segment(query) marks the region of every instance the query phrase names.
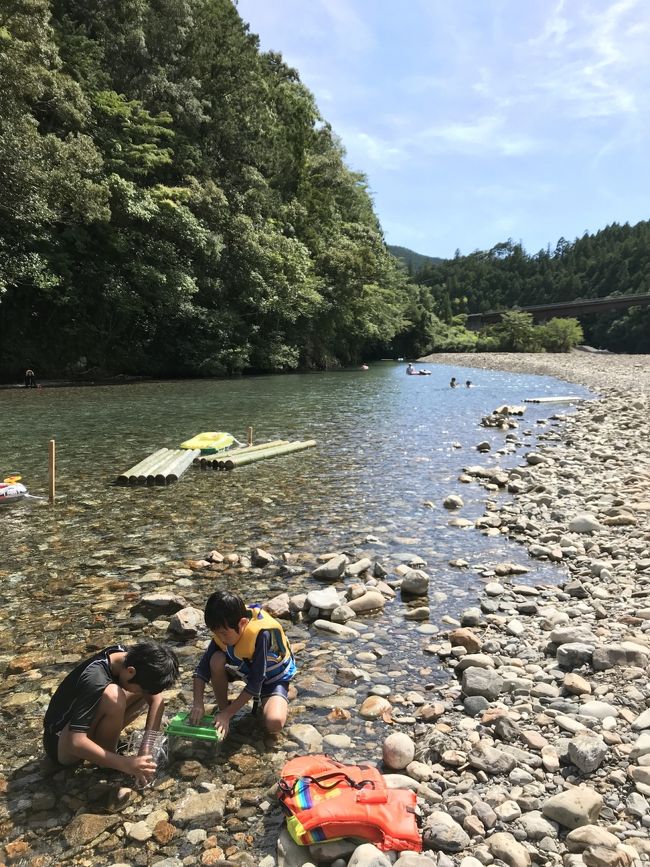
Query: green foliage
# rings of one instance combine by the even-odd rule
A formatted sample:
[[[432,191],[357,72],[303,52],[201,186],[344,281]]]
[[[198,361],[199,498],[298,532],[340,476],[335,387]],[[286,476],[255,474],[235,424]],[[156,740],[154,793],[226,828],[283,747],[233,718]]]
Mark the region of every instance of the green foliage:
[[[585,235],[571,243],[561,237],[553,251],[549,248],[530,256],[512,240],[497,244],[490,251],[477,251],[467,256],[458,255],[439,264],[425,265],[413,276],[414,281],[436,288],[446,287],[450,297],[452,310],[475,313],[529,306],[537,304],[650,292],[650,220],[632,226],[614,224],[593,235]],[[650,352],[650,329],[636,326],[639,321],[647,322],[647,312],[630,310],[616,313],[585,314],[579,318],[585,341],[599,347],[637,352]],[[550,346],[559,344],[552,338]]]
[[[539,327],[541,334],[541,342],[547,352],[568,352],[583,341],[584,337],[583,330],[578,320],[573,318],[554,318],[544,325]]]
[[[532,314],[513,311],[504,314],[499,324],[494,327],[494,333],[498,340],[502,351],[515,352],[534,352],[542,350],[542,344],[540,332],[534,325]]]
[[[230,0],[28,0],[15,0],[0,16],[0,172],[0,325],[16,337],[0,358],[0,373],[13,377],[27,358],[36,359],[44,376],[87,367],[134,373],[206,375],[348,363],[384,349],[404,324],[406,276],[387,252],[364,177],[346,167],[344,151],[294,70],[275,53],[263,54]]]

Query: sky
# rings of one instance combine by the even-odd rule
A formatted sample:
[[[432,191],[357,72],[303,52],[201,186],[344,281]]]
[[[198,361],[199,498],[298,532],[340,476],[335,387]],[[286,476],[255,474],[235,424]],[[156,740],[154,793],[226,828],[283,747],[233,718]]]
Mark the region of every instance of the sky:
[[[645,0],[401,0],[237,0],[238,12],[260,39],[260,49],[278,51],[315,96],[321,115],[341,138],[349,167],[365,174],[387,242],[441,258],[488,248],[511,237],[532,254],[563,237],[570,241],[614,222],[632,224],[650,217],[650,4]]]

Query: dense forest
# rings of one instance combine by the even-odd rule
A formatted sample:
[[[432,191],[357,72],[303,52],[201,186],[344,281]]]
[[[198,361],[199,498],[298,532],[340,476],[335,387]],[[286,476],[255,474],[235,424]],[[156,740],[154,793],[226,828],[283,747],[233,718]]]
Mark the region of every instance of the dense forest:
[[[429,347],[485,350],[500,348],[489,333],[478,338],[458,330],[454,335],[441,328],[436,318],[445,323],[463,323],[462,314],[554,302],[622,295],[650,293],[650,222],[644,221],[633,226],[614,224],[592,235],[587,234],[571,243],[561,237],[554,250],[546,249],[529,256],[519,244],[509,241],[498,244],[488,251],[478,251],[466,256],[457,255],[452,259],[420,269],[413,279],[420,284],[418,300],[407,313],[412,325],[410,339],[417,342],[418,348]],[[586,342],[594,346],[622,352],[650,352],[650,306],[611,313],[586,315],[580,319]],[[499,329],[492,329],[497,338]]]
[[[406,267],[409,276],[412,276],[426,266],[430,266],[437,265],[443,262],[443,258],[423,255],[405,247],[387,244],[387,248],[391,254],[403,262]]]
[[[364,176],[347,167],[343,147],[298,76],[276,53],[263,53],[231,0],[12,0],[0,8],[0,245],[0,377],[13,380],[29,365],[41,376],[124,374],[209,376],[229,373],[345,365],[388,354],[413,355],[444,348],[478,349],[477,337],[464,329],[463,313],[531,301],[649,290],[650,276],[648,225],[615,227],[532,257],[510,241],[484,253],[407,267],[387,249]],[[584,326],[592,343],[647,352],[649,314],[634,311]],[[484,347],[496,348],[498,338],[482,337]]]
[[[262,52],[230,0],[14,0],[0,9],[0,302],[0,323],[3,335],[0,374],[9,378],[29,365],[48,375],[89,371],[203,375],[353,362],[392,338],[402,327],[407,275],[387,249],[363,176],[346,167],[343,148],[296,73],[275,54]]]

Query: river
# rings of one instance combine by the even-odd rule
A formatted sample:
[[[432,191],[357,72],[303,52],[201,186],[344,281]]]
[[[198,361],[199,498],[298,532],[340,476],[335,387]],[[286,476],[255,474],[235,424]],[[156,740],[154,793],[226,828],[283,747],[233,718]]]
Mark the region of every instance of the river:
[[[57,439],[57,505],[31,499],[0,510],[4,557],[1,569],[3,616],[0,626],[0,668],[19,655],[36,655],[39,663],[25,676],[6,677],[0,696],[8,720],[16,720],[16,693],[24,693],[23,738],[17,743],[8,724],[0,739],[6,776],[38,755],[40,722],[51,691],[72,661],[104,643],[156,634],[155,628],[129,616],[130,607],[141,594],[162,585],[179,591],[199,607],[210,591],[225,583],[248,599],[262,601],[284,590],[294,594],[316,586],[309,574],[319,554],[337,550],[382,561],[390,576],[397,565],[421,556],[431,576],[430,625],[404,620],[404,604],[398,599],[378,618],[366,618],[365,646],[377,650],[372,680],[414,689],[425,675],[436,680],[435,660],[421,651],[443,614],[454,614],[472,604],[491,566],[505,560],[531,566],[531,573],[522,580],[556,581],[562,573],[556,565],[530,561],[524,551],[501,537],[449,527],[450,514],[441,504],[447,494],[461,494],[465,504],[458,514],[471,520],[484,513],[485,489],[457,482],[463,466],[470,464],[513,466],[549,425],[549,415],[571,408],[529,404],[516,432],[523,443],[518,453],[496,454],[504,445],[504,432],[479,427],[480,418],[502,404],[518,404],[528,397],[590,393],[550,378],[435,366],[430,376],[407,377],[404,365],[385,362],[373,365],[370,370],[218,380],[149,382],[111,386],[0,390],[0,475],[19,472],[32,495],[47,495],[47,441]],[[318,448],[220,473],[191,467],[179,482],[168,487],[124,488],[113,485],[116,475],[161,446],[173,447],[201,430],[225,430],[244,440],[248,425],[254,428],[255,443],[273,439],[317,439]],[[287,551],[307,570],[285,579],[253,569],[236,569],[195,580],[185,561],[213,550],[246,555],[257,545],[277,556]],[[302,721],[323,727],[332,691],[310,667],[322,639],[312,638],[297,681]],[[350,725],[346,732],[357,737],[355,756],[363,756],[364,726]],[[182,650],[187,673],[199,651],[192,642]],[[491,453],[479,456],[474,445],[484,439],[494,444]],[[473,381],[473,388],[449,388],[450,377]],[[468,560],[471,568],[463,571],[448,565],[456,557]],[[300,626],[293,640],[310,634]],[[191,688],[186,678],[179,701]]]

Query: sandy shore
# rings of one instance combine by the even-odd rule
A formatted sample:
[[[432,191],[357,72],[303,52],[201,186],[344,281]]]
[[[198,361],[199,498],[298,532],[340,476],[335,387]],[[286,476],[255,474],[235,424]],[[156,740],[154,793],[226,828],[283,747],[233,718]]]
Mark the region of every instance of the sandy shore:
[[[613,388],[625,391],[650,393],[650,355],[627,355],[605,354],[579,351],[563,354],[469,353],[442,353],[424,356],[420,361],[433,364],[455,365],[490,370],[500,370],[556,377],[599,390]]]

